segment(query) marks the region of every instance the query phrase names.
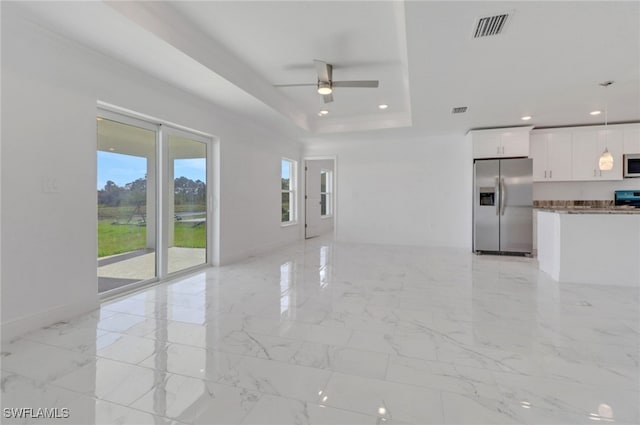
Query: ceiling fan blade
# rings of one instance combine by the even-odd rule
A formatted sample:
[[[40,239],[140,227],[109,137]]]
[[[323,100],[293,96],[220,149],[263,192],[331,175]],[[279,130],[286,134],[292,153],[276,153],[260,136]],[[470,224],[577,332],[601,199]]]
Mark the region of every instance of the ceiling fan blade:
[[[317,86],[317,83],[300,83],[296,84],[275,84],[272,86],[277,87],[287,87],[306,86]]]
[[[378,80],[362,80],[360,81],[334,81],[332,84],[333,87],[347,87],[368,88],[376,88],[380,85]]]
[[[327,95],[323,95],[324,104],[325,103],[329,103],[334,101],[332,93]]]
[[[331,81],[332,77],[332,65],[322,61],[314,59],[314,63],[318,77],[318,81],[327,82]]]

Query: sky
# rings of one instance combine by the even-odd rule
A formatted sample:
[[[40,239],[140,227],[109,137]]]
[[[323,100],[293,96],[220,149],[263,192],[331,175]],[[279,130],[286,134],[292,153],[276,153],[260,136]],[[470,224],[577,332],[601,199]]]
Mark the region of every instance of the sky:
[[[139,178],[144,178],[146,171],[146,158],[109,152],[99,151],[97,153],[98,176],[97,181],[97,190],[103,189],[108,179],[114,182],[119,186],[123,186]],[[174,161],[174,174],[176,178],[183,176],[195,181],[196,180],[206,181],[206,163],[204,158],[198,158],[196,159],[179,159]]]
[[[290,178],[290,162],[285,160],[282,161],[281,176],[283,178]]]

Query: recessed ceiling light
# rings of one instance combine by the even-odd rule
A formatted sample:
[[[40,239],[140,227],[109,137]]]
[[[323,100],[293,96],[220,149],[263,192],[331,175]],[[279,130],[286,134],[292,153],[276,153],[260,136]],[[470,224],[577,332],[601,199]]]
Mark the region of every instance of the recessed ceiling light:
[[[388,105],[386,104],[379,104],[378,107],[379,109],[383,110],[388,108]]]
[[[531,119],[533,117],[529,116],[524,116],[520,118],[522,119],[521,120],[527,121]]]
[[[320,116],[326,115],[330,112],[327,110],[321,110],[319,113]]]
[[[595,115],[600,115],[601,113],[601,111],[599,110],[593,110],[595,111],[591,111],[590,114],[590,115],[597,116]]]

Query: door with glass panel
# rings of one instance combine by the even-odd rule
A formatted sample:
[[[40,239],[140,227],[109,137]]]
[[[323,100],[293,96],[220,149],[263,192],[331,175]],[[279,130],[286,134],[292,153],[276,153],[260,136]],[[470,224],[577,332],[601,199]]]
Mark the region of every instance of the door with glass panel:
[[[209,139],[196,134],[102,110],[97,119],[97,192],[98,214],[97,238],[98,242],[98,292],[104,293],[139,283],[160,279],[169,274],[207,264],[208,229],[210,225],[208,206],[208,163]]]
[[[97,118],[97,205],[98,215],[97,238],[97,256],[98,292],[102,293],[138,282],[156,279],[157,272],[156,179],[157,126],[144,122],[120,116],[117,120],[107,118],[108,114]]]
[[[167,273],[172,273],[205,264],[207,260],[207,230],[208,226],[207,189],[207,140],[194,134],[167,127],[163,127],[167,148],[167,161],[164,181],[166,186],[164,192],[167,197],[166,204],[167,231],[166,236],[167,245],[166,264]]]

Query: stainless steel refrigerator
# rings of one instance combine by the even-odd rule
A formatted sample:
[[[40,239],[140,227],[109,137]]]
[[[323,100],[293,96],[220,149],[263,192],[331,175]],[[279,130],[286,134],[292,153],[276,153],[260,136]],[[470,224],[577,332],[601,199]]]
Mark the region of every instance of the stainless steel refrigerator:
[[[474,160],[474,252],[479,253],[511,253],[530,254],[532,250],[532,229],[533,225],[532,206],[532,160],[527,158]]]

